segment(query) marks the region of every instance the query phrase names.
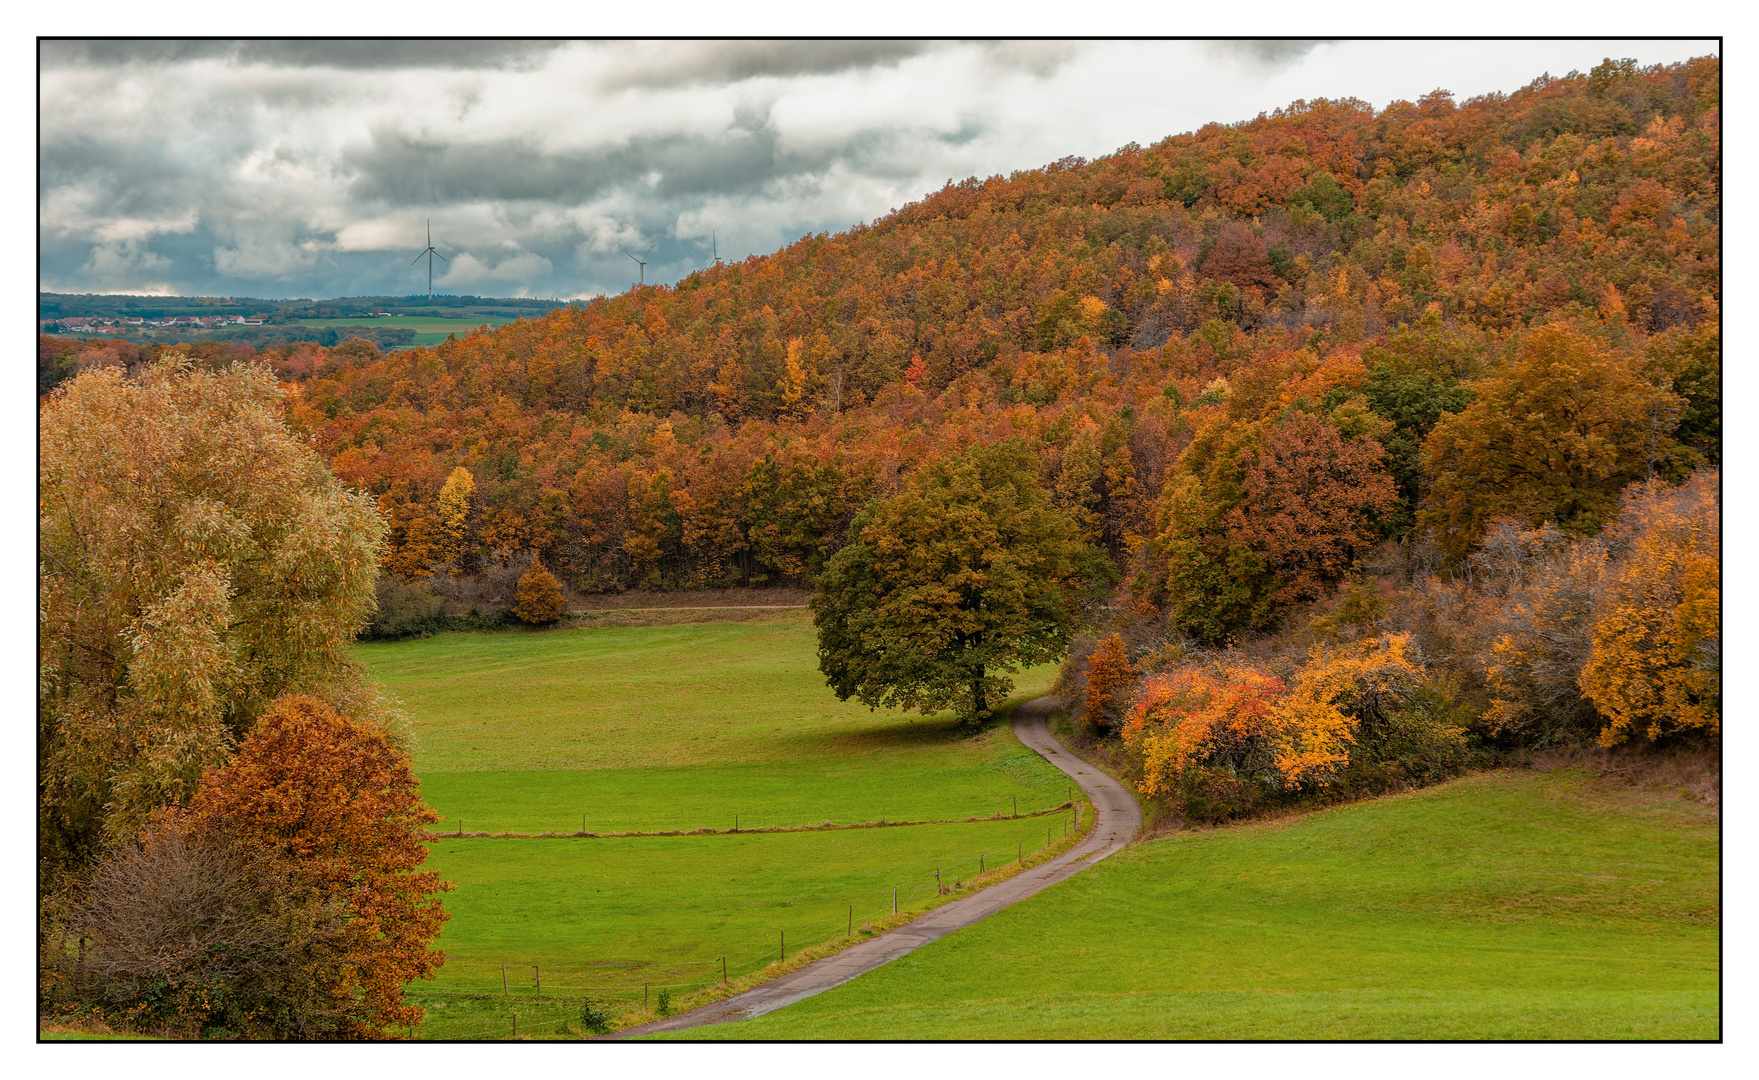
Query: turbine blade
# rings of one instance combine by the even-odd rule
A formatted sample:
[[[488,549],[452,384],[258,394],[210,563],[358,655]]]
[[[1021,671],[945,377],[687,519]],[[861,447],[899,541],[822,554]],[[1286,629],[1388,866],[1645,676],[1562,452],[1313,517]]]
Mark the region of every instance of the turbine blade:
[[[418,254],[412,261],[412,265],[416,262],[418,262],[428,253],[424,251]]]
[[[436,250],[433,254],[442,261],[448,261],[445,256],[440,256]]]

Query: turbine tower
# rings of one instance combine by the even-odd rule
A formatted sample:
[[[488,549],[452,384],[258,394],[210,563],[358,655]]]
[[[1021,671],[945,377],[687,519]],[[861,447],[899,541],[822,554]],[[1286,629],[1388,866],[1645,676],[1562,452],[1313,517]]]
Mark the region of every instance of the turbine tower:
[[[444,261],[449,261],[443,256],[439,256],[431,241],[431,219],[428,219],[427,232],[427,245],[421,253],[416,256],[412,263],[419,262],[423,257],[428,257],[428,296],[431,302],[433,296],[432,289],[432,260],[437,257]]]
[[[640,285],[644,286],[645,282],[645,267],[647,264],[646,256],[649,255],[654,248],[651,246],[641,259],[625,251],[626,256],[630,258],[637,263],[640,268]]]

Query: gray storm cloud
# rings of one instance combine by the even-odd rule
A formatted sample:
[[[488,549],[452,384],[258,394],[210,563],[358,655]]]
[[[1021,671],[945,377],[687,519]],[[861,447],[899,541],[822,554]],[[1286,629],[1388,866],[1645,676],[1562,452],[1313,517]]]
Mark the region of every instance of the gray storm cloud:
[[[1300,97],[1357,95],[1378,104],[1445,86],[1460,95],[1514,89],[1541,72],[1588,68],[1606,54],[1672,61],[1713,50],[1709,43],[904,41],[559,42],[555,41],[45,41],[40,45],[39,282],[47,291],[137,291],[305,297],[419,292],[426,272],[408,264],[431,217],[435,242],[452,261],[434,284],[445,291],[571,297],[626,289],[635,269],[622,252],[651,248],[648,281],[671,281],[707,263],[713,244],[723,259],[770,251],[803,235],[871,220],[956,178],[1035,167],[1071,154],[1092,157],[1220,120],[1233,122]]]

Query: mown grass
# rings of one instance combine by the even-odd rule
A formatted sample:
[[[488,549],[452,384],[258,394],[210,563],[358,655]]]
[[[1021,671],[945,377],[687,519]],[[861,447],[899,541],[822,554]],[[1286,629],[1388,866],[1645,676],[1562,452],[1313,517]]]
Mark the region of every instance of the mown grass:
[[[758,1019],[669,1036],[711,1039],[1332,1039],[1713,1039],[1719,1037],[1719,839],[1714,818],[1676,796],[1619,797],[1566,770],[1483,774],[1418,792],[1276,822],[1177,835],[1135,847],[1048,891],[832,991]]]
[[[472,839],[436,841],[429,864],[457,886],[444,900],[452,918],[438,942],[448,959],[436,983],[412,986],[412,1000],[436,1006],[422,1033],[429,1038],[457,1037],[473,1016],[505,1016],[510,1009],[536,1003],[539,976],[546,996],[576,1001],[543,1007],[564,1010],[586,995],[624,1009],[640,1006],[643,984],[681,994],[721,977],[721,956],[730,978],[752,973],[780,959],[784,932],[789,956],[891,915],[895,887],[901,912],[921,911],[936,899],[936,869],[948,889],[975,876],[981,867],[993,870],[1063,838],[1067,813],[1039,818],[812,833],[607,839]],[[501,963],[508,963],[510,999],[501,999]]]
[[[583,828],[593,831],[716,828],[877,820],[962,818],[1054,806],[1065,798],[1066,780],[997,722],[975,736],[952,718],[876,712],[834,699],[817,670],[813,629],[804,613],[753,621],[453,634],[415,641],[361,645],[356,653],[376,678],[403,701],[414,719],[412,755],[426,798],[445,819],[442,829],[532,832]],[[1048,689],[1053,670],[1043,667],[1018,676],[1020,697]]]
[[[441,635],[416,641],[362,645],[356,655],[411,713],[412,755],[425,797],[444,817],[439,831],[602,832],[952,819],[954,823],[798,833],[591,839],[438,838],[428,864],[458,887],[444,897],[451,919],[438,944],[449,957],[437,982],[410,987],[410,999],[429,1009],[421,1038],[507,1037],[519,1012],[522,1038],[577,1036],[580,997],[601,997],[620,1013],[639,1006],[643,983],[679,992],[719,976],[722,955],[733,978],[761,970],[779,955],[783,931],[791,954],[848,930],[890,915],[893,886],[906,913],[934,901],[936,868],[949,884],[1059,838],[1068,815],[968,822],[959,819],[1057,807],[1071,790],[1065,776],[1015,740],[1001,715],[976,733],[947,716],[899,715],[835,701],[817,670],[813,628],[804,612],[738,621]],[[1048,668],[1021,673],[1016,700],[1044,692],[1054,673]],[[501,963],[509,964],[509,996],[501,996]]]

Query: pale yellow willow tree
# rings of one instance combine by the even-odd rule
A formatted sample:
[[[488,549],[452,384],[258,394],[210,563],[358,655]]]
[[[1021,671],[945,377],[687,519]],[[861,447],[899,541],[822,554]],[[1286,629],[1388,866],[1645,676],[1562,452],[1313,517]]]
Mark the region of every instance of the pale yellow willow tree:
[[[47,872],[87,863],[113,841],[133,836],[156,805],[187,800],[205,767],[218,766],[272,700],[289,691],[314,692],[358,716],[388,724],[391,712],[364,683],[348,657],[347,646],[372,609],[374,577],[385,528],[369,497],[344,490],[308,444],[282,422],[282,390],[267,368],[248,366],[205,372],[174,356],[130,379],[114,368],[84,373],[47,398],[40,415],[39,785],[41,855]]]

